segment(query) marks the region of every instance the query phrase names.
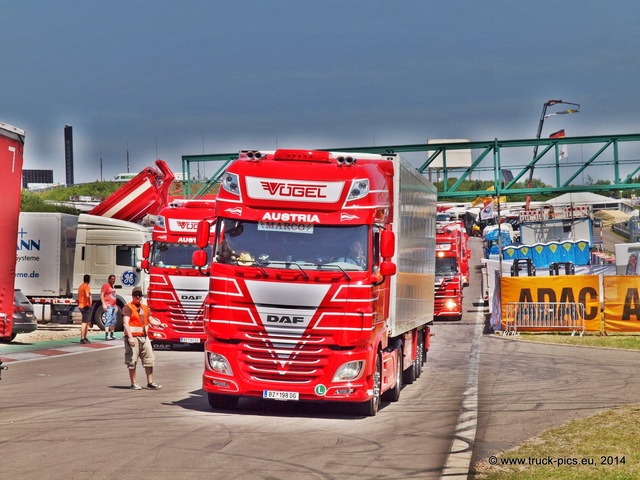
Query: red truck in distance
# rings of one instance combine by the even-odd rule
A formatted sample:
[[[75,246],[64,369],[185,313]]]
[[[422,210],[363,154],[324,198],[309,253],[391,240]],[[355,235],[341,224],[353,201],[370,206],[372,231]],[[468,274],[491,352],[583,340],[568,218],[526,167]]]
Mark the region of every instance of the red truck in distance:
[[[381,155],[301,150],[279,150],[270,154],[246,150],[225,170],[216,200],[216,226],[214,261],[208,265],[210,283],[205,312],[205,368],[202,382],[212,408],[236,408],[240,397],[254,397],[284,401],[352,402],[358,414],[375,416],[382,398],[397,402],[403,383],[412,383],[421,373],[429,345],[430,329],[433,319],[433,288],[435,257],[435,225],[437,192],[421,173],[395,154]],[[210,223],[204,221],[196,238],[199,246],[209,245]],[[200,251],[194,255],[193,264],[206,266],[207,253]]]
[[[200,272],[192,263],[193,252],[198,249],[195,242],[195,235],[199,222],[206,219],[213,224],[215,220],[214,200],[195,200],[183,201],[177,200],[161,210],[157,216],[152,235],[152,241],[146,243],[143,249],[143,267],[149,272],[149,281],[147,299],[154,316],[168,327],[161,329],[150,326],[149,335],[155,348],[168,347],[178,344],[203,344],[206,338],[203,321],[204,302],[209,290],[209,279]],[[211,246],[207,251],[207,258],[211,259]],[[215,230],[211,229],[209,236],[212,241]]]
[[[462,316],[463,288],[469,284],[469,268],[470,250],[468,246],[468,236],[463,226],[457,223],[452,223],[438,226],[436,236],[436,258],[434,296],[434,318],[438,320],[461,320]]]

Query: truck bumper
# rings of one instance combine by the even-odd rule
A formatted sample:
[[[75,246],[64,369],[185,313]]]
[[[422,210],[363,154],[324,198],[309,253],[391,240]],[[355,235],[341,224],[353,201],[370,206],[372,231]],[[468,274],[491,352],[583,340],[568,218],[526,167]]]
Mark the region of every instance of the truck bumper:
[[[230,367],[232,374],[223,374],[213,369],[209,357],[212,352],[207,346],[205,350],[205,368],[203,376],[203,389],[208,393],[264,398],[269,395],[287,397],[286,393],[295,393],[288,398],[307,401],[363,402],[372,398],[372,374],[369,370],[372,364],[367,351],[358,353],[350,352],[346,355],[335,351],[325,367],[315,368],[311,375],[304,375],[297,381],[276,381],[267,379],[268,374],[252,365],[236,360],[244,356],[233,349],[216,348],[214,353],[225,358]],[[362,372],[354,380],[334,382],[333,377],[338,368],[348,362],[362,362]],[[280,367],[286,373],[287,363]],[[283,400],[287,398],[277,398]]]

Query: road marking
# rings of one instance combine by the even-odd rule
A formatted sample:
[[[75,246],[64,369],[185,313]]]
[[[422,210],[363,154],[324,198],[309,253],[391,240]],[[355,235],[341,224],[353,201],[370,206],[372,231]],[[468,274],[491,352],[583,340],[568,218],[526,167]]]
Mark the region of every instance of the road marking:
[[[91,351],[121,347],[120,341],[115,346],[113,341],[98,342],[94,342],[90,344],[75,344],[65,345],[59,341],[56,345],[48,348],[32,349],[20,351],[16,351],[0,355],[0,360],[7,365],[12,364],[29,361],[40,360],[57,356],[85,353]]]
[[[478,414],[478,386],[480,351],[480,340],[483,330],[485,318],[484,311],[485,307],[479,306],[473,332],[471,347],[471,353],[468,373],[460,411],[452,445],[440,478],[442,480],[464,480],[468,478],[476,433]],[[482,298],[479,304],[483,305]]]

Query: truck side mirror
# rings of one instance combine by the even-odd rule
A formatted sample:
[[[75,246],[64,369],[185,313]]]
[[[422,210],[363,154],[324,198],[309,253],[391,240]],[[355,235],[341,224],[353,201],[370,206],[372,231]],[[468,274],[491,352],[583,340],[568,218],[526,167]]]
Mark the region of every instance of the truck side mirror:
[[[388,261],[383,261],[380,265],[379,273],[384,277],[392,276],[396,274],[397,268],[395,263]]]
[[[140,268],[143,270],[147,272],[148,272],[149,268],[149,262],[145,257],[142,261],[141,259]]]
[[[151,248],[151,243],[148,241],[144,243],[142,247],[142,258],[148,261]],[[143,268],[145,268],[144,265]]]
[[[207,252],[204,250],[197,250],[193,252],[192,259],[193,265],[197,267],[201,268],[205,266],[207,262]]]
[[[207,247],[209,243],[210,229],[210,223],[206,220],[201,220],[198,224],[196,234],[196,245],[202,249]],[[205,254],[205,264],[206,262],[206,252]],[[194,265],[198,266],[197,265],[194,261]],[[196,252],[195,251],[194,256]]]
[[[394,256],[395,252],[395,235],[393,231],[387,230],[382,230],[381,234],[380,245],[380,253],[383,258],[389,258]]]

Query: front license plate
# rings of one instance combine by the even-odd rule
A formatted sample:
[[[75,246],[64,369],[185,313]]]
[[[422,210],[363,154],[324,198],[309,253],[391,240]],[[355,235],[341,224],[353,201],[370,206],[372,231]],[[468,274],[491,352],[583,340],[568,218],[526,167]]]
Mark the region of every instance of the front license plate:
[[[275,391],[265,390],[263,392],[263,398],[268,399],[280,400],[289,401],[299,401],[299,393],[297,392]]]
[[[180,342],[183,343],[190,343],[195,344],[200,343],[200,339],[198,338],[180,338]]]

